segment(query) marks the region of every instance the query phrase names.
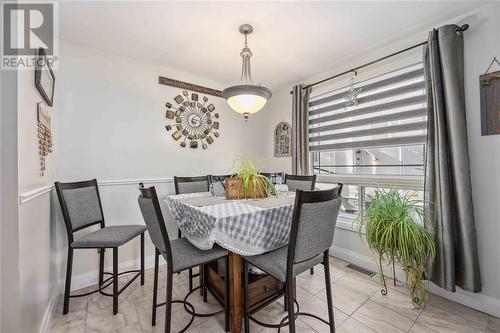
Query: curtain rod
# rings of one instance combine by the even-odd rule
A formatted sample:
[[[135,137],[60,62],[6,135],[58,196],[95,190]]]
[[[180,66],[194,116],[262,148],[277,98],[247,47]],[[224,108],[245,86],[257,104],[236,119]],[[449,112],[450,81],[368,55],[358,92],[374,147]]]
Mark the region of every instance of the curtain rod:
[[[356,73],[358,70],[369,66],[392,57],[408,51],[421,46],[427,44],[427,41],[425,41],[406,48],[396,52],[380,58],[364,64],[343,72],[327,78],[321,80],[305,86],[301,89],[306,89],[325,82],[336,78],[352,72]],[[461,31],[461,32],[465,31],[470,27],[467,23],[456,29],[457,32]],[[290,94],[294,93],[290,90]]]

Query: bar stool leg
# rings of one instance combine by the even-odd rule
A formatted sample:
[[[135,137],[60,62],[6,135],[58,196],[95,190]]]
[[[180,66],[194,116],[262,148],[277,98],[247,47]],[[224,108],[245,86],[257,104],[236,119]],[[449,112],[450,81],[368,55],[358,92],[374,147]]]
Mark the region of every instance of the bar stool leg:
[[[190,293],[193,289],[193,272],[192,268],[189,268],[189,282],[188,280],[189,288]]]
[[[248,263],[243,257],[243,267],[244,287],[244,323],[245,333],[249,333],[250,332],[249,323],[249,311],[248,290]]]
[[[104,278],[104,270],[105,252],[105,248],[100,248],[100,253],[99,272],[99,288],[101,288],[103,284]]]
[[[172,297],[172,286],[173,274],[170,269],[167,268],[168,272],[167,273],[167,282],[166,291],[165,318],[165,333],[170,333],[171,331],[171,319]]]
[[[68,247],[68,251],[67,268],[66,275],[65,288],[64,301],[63,310],[63,314],[67,314],[69,310],[69,303],[71,284],[72,271],[73,257],[73,250],[69,245]]]
[[[141,263],[140,261],[141,269],[141,285],[144,285],[145,281],[145,270],[144,251],[145,244],[144,237],[144,233],[142,233],[141,236]]]
[[[157,302],[158,282],[159,259],[160,252],[156,247],[155,249],[155,253],[154,274],[154,279],[153,294],[153,298],[152,319],[152,326],[156,326],[156,318]]]
[[[289,328],[289,333],[296,333],[295,326],[294,303],[293,297],[294,293],[293,288],[293,278],[289,278],[286,286],[287,290],[286,294],[287,296],[287,300]]]
[[[207,285],[207,278],[208,276],[207,265],[202,265],[199,267],[200,271],[200,275],[202,283],[202,290],[203,302],[207,302],[208,293],[206,285]]]
[[[329,318],[330,328],[330,333],[335,333],[335,322],[334,318],[333,301],[332,296],[330,276],[329,257],[328,251],[327,250],[324,254],[323,264],[324,266],[325,278],[326,290],[327,302]]]
[[[114,315],[118,313],[118,247],[114,247],[113,250],[113,313]]]

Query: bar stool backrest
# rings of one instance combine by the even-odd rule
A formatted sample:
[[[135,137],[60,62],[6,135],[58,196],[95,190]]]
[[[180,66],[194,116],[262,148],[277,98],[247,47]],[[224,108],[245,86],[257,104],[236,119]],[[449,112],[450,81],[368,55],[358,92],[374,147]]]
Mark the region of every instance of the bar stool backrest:
[[[63,183],[59,182],[54,183],[60,205],[68,236],[68,241],[73,243],[73,233],[93,225],[100,224],[102,229],[105,226],[102,206],[98,189],[97,179],[84,181]]]
[[[156,191],[154,186],[148,188],[144,188],[141,183],[139,189],[141,193],[138,199],[139,206],[151,239],[156,248],[162,253],[167,254],[167,264],[172,265],[172,259],[170,243],[168,234]]]
[[[288,187],[289,191],[304,190],[313,190],[315,189],[316,179],[316,175],[309,176],[299,175],[295,175],[285,174],[285,177],[284,182]]]
[[[333,241],[337,218],[340,208],[342,198],[337,193],[337,188],[321,191],[307,191],[297,190],[288,250],[288,269],[293,269],[293,264],[299,263],[305,261],[322,254],[329,249]]]
[[[197,193],[202,192],[209,192],[209,176],[183,177],[179,177],[175,176],[174,178],[175,194]]]

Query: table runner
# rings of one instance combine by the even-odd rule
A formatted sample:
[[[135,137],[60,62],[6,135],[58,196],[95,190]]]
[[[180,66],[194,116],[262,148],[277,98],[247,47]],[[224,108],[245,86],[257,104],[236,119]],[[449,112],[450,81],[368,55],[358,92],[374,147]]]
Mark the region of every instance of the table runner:
[[[216,243],[229,250],[242,255],[254,255],[264,253],[286,245],[288,241],[292,218],[294,199],[294,194],[288,194],[283,197],[254,200],[234,200],[214,199],[209,192],[174,195],[168,196],[165,201],[170,210],[175,221],[186,238],[194,245],[201,249],[209,249]]]

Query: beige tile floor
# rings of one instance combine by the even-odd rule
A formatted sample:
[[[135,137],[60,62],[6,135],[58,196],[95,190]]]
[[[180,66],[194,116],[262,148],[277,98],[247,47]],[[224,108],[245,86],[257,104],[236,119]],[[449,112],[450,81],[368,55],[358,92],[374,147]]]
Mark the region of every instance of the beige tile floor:
[[[406,289],[400,282],[397,287],[391,286],[387,296],[381,295],[377,276],[370,278],[345,268],[348,263],[332,257],[331,264],[332,286],[334,298],[336,327],[338,333],[397,333],[401,332],[420,333],[448,332],[459,333],[485,333],[500,332],[500,320],[483,313],[436,296],[432,296],[424,310],[412,310]],[[138,279],[119,296],[119,313],[113,317],[111,298],[96,293],[87,297],[71,299],[69,315],[62,315],[62,297],[59,301],[52,323],[51,333],[121,333],[163,332],[164,309],[159,307],[157,325],[151,327],[152,287],[152,279],[153,273],[151,269],[146,272],[146,284],[141,286]],[[317,265],[315,275],[310,275],[308,271],[297,278],[297,298],[302,311],[315,313],[327,319],[327,312],[323,268]],[[196,318],[188,333],[224,333],[223,315],[209,318]],[[282,299],[270,305],[256,315],[259,320],[270,322],[278,322],[284,316]],[[327,325],[308,317],[300,317],[297,322],[297,332],[304,333],[329,332]],[[174,304],[172,325],[175,332],[179,331],[189,320],[181,305]],[[196,293],[189,299],[199,312],[211,311],[220,307],[210,296],[208,302],[203,304],[200,295]],[[174,288],[174,297],[180,298],[187,292],[187,274],[175,275]],[[265,333],[278,331],[259,327],[252,323],[251,332]],[[159,297],[163,298],[165,294],[165,279],[160,279]],[[121,285],[127,282],[127,276],[120,278]],[[165,265],[160,272],[164,273]]]

